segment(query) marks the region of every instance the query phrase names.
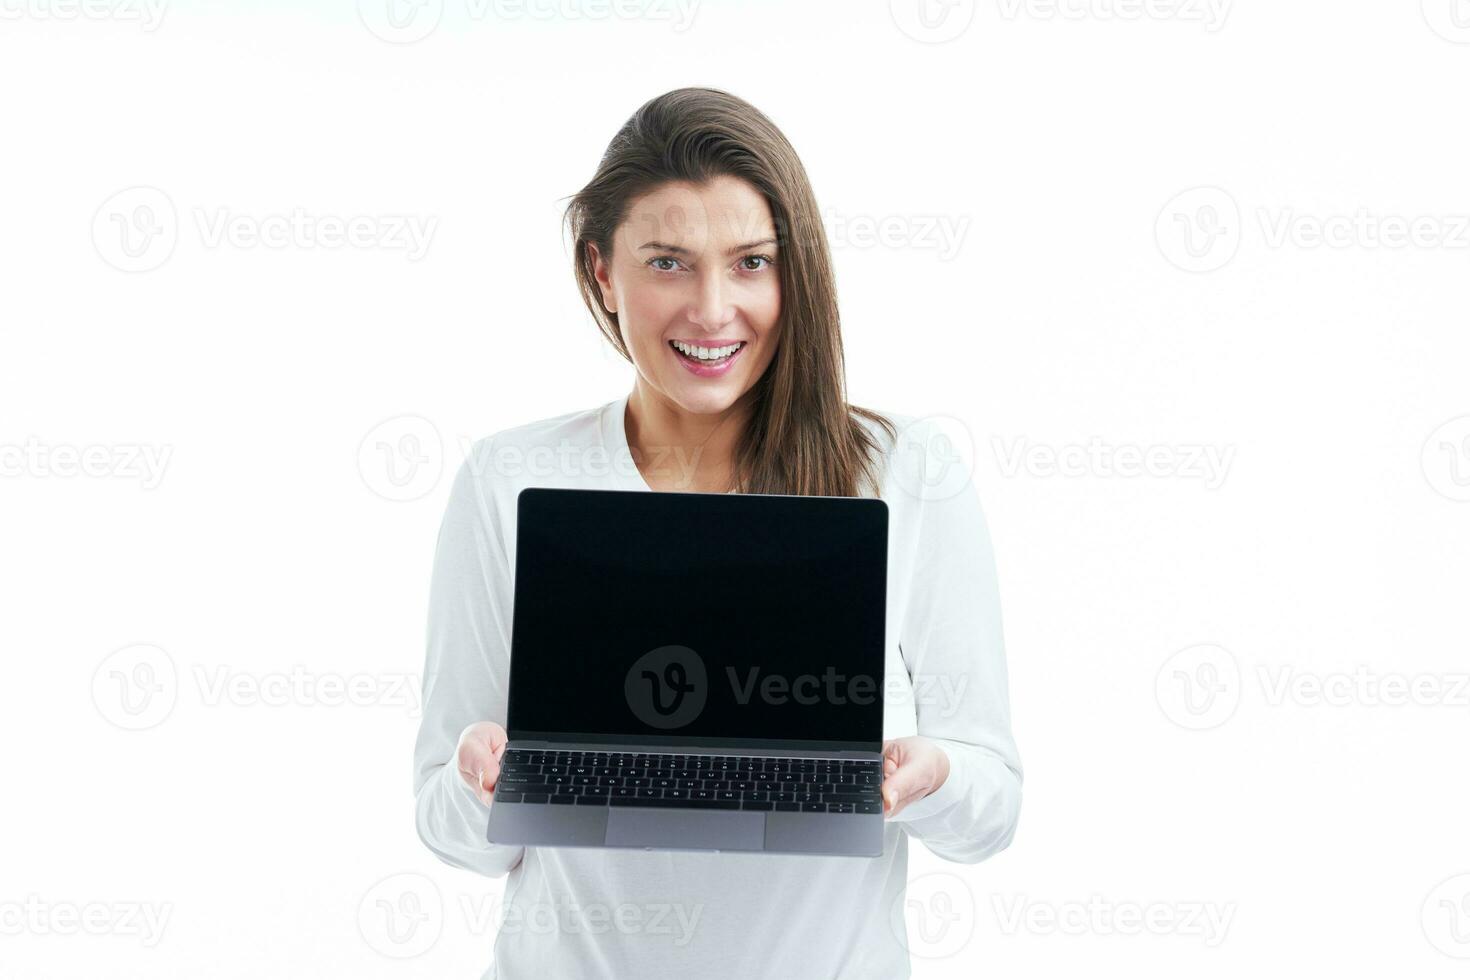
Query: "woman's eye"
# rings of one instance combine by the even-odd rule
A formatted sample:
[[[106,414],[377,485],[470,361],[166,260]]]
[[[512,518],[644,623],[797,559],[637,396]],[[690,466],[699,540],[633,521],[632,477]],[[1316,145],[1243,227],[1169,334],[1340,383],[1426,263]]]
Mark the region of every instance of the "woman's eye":
[[[749,265],[745,266],[746,271],[758,271],[772,264],[772,260],[769,256],[761,255],[749,255],[741,259],[742,263],[747,263],[753,261],[765,262],[765,265],[752,268]]]
[[[677,260],[667,256],[659,256],[654,258],[649,261],[650,266],[655,264],[655,263],[666,262],[677,264]],[[661,271],[673,271],[672,269],[661,266],[654,266]]]

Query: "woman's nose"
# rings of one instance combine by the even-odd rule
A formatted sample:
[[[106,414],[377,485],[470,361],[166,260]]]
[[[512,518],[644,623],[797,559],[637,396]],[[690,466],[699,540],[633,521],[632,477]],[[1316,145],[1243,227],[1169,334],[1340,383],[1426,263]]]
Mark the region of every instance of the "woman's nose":
[[[730,305],[730,296],[729,287],[721,274],[707,274],[700,277],[698,284],[698,293],[691,315],[693,321],[707,327],[721,327],[733,318],[733,311]]]

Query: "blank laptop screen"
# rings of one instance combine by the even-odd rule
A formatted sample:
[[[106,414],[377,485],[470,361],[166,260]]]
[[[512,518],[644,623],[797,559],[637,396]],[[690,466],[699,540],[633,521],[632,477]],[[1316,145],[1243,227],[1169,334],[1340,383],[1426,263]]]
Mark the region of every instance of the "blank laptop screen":
[[[528,488],[519,494],[509,724],[513,738],[556,738],[719,747],[770,742],[772,747],[876,750],[881,746],[887,566],[888,508],[879,499],[799,496]]]

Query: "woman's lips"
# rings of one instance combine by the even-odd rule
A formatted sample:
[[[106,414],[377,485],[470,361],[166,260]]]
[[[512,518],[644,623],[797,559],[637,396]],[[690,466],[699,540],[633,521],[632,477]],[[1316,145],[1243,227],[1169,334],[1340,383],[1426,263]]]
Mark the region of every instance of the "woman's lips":
[[[737,359],[748,349],[749,343],[745,341],[740,348],[722,362],[715,364],[705,363],[689,357],[680,352],[671,342],[668,346],[671,353],[679,362],[682,366],[693,374],[700,377],[719,377],[728,372]]]

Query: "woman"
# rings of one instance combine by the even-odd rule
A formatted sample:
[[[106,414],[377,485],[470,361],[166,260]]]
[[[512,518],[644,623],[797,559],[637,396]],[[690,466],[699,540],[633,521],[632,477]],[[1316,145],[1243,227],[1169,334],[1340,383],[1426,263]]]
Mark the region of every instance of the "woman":
[[[423,720],[415,751],[416,826],[425,844],[449,864],[509,880],[489,977],[753,977],[894,978],[909,973],[902,907],[909,836],[949,860],[974,863],[1008,846],[1019,812],[1021,767],[1011,734],[996,583],[987,529],[973,487],[939,495],[892,420],[846,403],[838,313],[830,259],[813,194],[794,150],[771,122],[748,103],[716,89],[674,90],[643,105],[613,138],[593,179],[568,205],[578,285],[606,340],[637,369],[631,394],[601,406],[507,429],[476,443],[455,481],[439,537],[431,593]],[[676,492],[775,493],[882,497],[890,506],[890,561],[883,787],[886,847],[880,859],[499,846],[486,843],[485,830],[504,745],[517,492],[531,484]],[[927,425],[906,418],[904,433],[926,446]]]

